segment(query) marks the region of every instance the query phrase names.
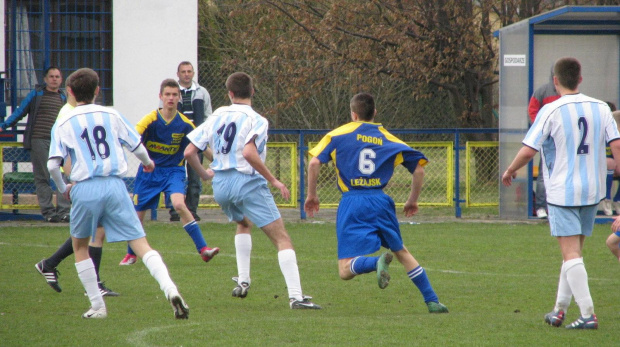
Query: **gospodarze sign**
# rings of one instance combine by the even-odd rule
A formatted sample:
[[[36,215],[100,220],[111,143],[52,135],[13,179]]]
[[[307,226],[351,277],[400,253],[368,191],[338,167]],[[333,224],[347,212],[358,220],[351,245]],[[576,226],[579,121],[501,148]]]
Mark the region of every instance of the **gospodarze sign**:
[[[524,54],[520,55],[504,55],[503,60],[503,65],[506,66],[526,66],[526,56],[527,55]]]

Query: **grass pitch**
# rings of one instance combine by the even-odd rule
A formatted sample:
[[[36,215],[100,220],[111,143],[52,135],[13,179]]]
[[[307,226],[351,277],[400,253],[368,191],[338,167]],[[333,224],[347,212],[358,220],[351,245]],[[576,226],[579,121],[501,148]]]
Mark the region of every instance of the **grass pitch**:
[[[419,225],[402,224],[404,242],[425,269],[441,301],[449,307],[450,314],[429,315],[420,294],[396,261],[389,269],[393,280],[384,291],[377,287],[375,274],[361,275],[350,281],[340,281],[337,270],[335,224],[331,223],[296,222],[286,224],[296,248],[304,294],[313,296],[323,310],[289,310],[284,280],[279,269],[276,250],[259,229],[253,231],[252,285],[247,299],[240,299],[230,296],[234,285],[230,278],[236,274],[233,224],[200,223],[208,244],[221,247],[221,253],[208,264],[203,263],[180,223],[148,222],[146,228],[149,241],[162,255],[173,279],[191,310],[189,320],[175,320],[170,306],[142,263],[122,267],[117,265],[126,252],[126,244],[104,244],[101,275],[107,286],[120,293],[120,297],[106,298],[109,318],[102,320],[85,320],[79,316],[90,307],[71,258],[60,264],[62,294],[54,292],[33,266],[39,260],[52,254],[69,235],[67,226],[35,222],[4,225],[0,230],[0,346],[276,346],[289,345],[312,346],[369,346],[373,345],[450,346],[616,346],[620,327],[620,305],[618,301],[620,265],[607,250],[604,241],[610,232],[609,225],[596,225],[593,237],[587,239],[584,255],[599,324],[598,331],[569,331],[544,325],[542,316],[553,308],[561,259],[559,249],[546,224],[472,223],[426,223],[418,218]],[[568,310],[566,324],[580,316],[574,302]]]

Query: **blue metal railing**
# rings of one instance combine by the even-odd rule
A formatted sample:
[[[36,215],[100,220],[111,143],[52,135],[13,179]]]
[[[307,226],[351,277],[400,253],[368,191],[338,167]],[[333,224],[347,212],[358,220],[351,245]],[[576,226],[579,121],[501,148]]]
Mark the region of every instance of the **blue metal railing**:
[[[461,218],[462,212],[461,204],[467,201],[461,198],[460,181],[460,151],[466,149],[461,144],[461,137],[465,134],[497,134],[499,129],[485,128],[480,129],[392,129],[388,130],[393,134],[398,135],[424,134],[422,135],[447,135],[453,137],[454,160],[454,181],[453,198],[456,218]],[[274,129],[269,131],[269,135],[295,135],[298,139],[298,143],[297,147],[299,162],[299,181],[298,185],[299,195],[298,199],[300,215],[300,219],[306,219],[306,214],[303,207],[305,202],[305,181],[306,165],[304,160],[308,150],[306,138],[309,135],[314,135],[321,136],[326,134],[331,130],[312,130],[290,129]],[[7,131],[6,134],[23,134],[23,130]],[[156,210],[151,218],[156,220]],[[24,124],[16,124],[22,128]],[[6,141],[1,138],[0,141]]]
[[[15,109],[23,97],[35,87],[35,83],[43,84],[42,73],[48,66],[58,66],[66,79],[68,74],[82,67],[90,67],[99,73],[101,91],[97,100],[97,104],[112,105],[112,0],[69,0],[65,1],[37,0],[10,0],[7,4],[8,41],[7,50],[10,63],[8,74],[10,98],[10,106]]]

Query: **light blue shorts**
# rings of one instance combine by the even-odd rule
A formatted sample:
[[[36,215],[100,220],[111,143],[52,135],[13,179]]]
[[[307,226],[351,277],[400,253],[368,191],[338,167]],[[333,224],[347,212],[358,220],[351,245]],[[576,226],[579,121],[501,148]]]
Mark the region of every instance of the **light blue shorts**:
[[[548,218],[552,236],[556,237],[561,236],[568,236],[581,235],[590,236],[592,235],[595,219],[597,213],[598,205],[575,207],[569,207],[548,205]]]
[[[97,226],[104,226],[107,242],[114,242],[134,240],[146,236],[138,218],[123,180],[117,177],[96,177],[77,183],[71,190],[71,198],[72,202],[70,223],[71,235],[77,238],[94,237]]]
[[[236,170],[226,170],[224,171],[216,171],[213,180],[213,188],[214,198],[230,221],[240,222],[245,216],[258,227],[262,227],[275,221],[281,217],[280,213],[276,205],[272,194],[268,187],[265,178],[258,174],[252,175],[241,173]]]
[[[185,194],[185,188],[186,174],[185,167],[156,167],[154,171],[150,173],[144,172],[141,165],[136,176],[134,191],[134,203],[136,211],[145,211],[151,209],[157,209],[159,205],[160,195],[162,192],[169,196],[174,193]]]
[[[402,250],[404,246],[393,200],[380,189],[371,190],[352,190],[343,194],[338,207],[336,223],[338,246],[338,260],[371,254],[379,250],[381,246],[389,249],[394,252]]]

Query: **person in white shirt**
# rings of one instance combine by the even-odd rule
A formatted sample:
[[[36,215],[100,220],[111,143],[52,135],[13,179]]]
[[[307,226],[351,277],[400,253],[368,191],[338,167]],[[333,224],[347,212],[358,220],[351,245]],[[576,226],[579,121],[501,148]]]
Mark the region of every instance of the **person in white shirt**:
[[[108,242],[128,242],[156,280],[173,308],[175,319],[188,319],[189,309],[169,275],[167,268],[158,252],[152,249],[148,243],[145,234],[121,176],[127,172],[127,163],[122,146],[127,147],[141,162],[145,171],[153,171],[154,165],[141,141],[140,137],[130,124],[116,110],[92,104],[99,91],[99,79],[96,72],[88,68],[82,68],[73,73],[67,90],[75,97],[77,104],[74,110],[56,122],[52,129],[51,141],[48,164],[48,169],[60,192],[72,201],[70,228],[78,275],[85,289],[91,305],[90,309],[81,316],[85,318],[107,318],[107,311],[102,294],[98,287],[94,265],[88,253],[88,244],[98,225],[104,226]],[[65,184],[61,177],[60,167],[63,159],[68,157],[72,158],[70,180],[75,183]]]
[[[553,311],[545,315],[545,322],[556,327],[561,326],[573,295],[582,315],[565,328],[572,329],[598,329],[598,322],[588,284],[588,278],[582,255],[582,251],[586,235],[591,237],[599,202],[605,197],[606,163],[606,143],[610,146],[617,165],[620,163],[620,135],[608,105],[604,102],[579,93],[578,86],[582,80],[580,63],[576,58],[566,57],[555,61],[553,82],[561,98],[544,106],[523,140],[523,146],[502,176],[503,185],[509,186],[516,175],[516,171],[525,165],[540,151],[543,162],[542,173],[547,194],[548,214],[551,235],[557,238],[563,258],[555,306]]]
[[[50,257],[43,259],[35,265],[36,270],[44,277],[48,285],[57,292],[61,292],[62,290],[59,284],[58,279],[59,274],[57,267],[63,260],[73,254],[72,240],[70,236]],[[98,227],[95,236],[89,243],[89,254],[94,263],[99,289],[103,296],[119,296],[120,294],[108,288],[100,278],[100,266],[102,255],[103,242],[105,238],[105,232],[103,228]],[[67,94],[67,103],[59,110],[58,119],[62,118],[71,112],[77,104],[72,94]],[[69,176],[71,167],[70,158],[66,157],[62,169],[65,175]],[[70,83],[71,75],[66,80],[67,85]]]
[[[238,276],[233,278],[237,284],[232,293],[233,297],[246,298],[251,282],[250,277],[250,255],[252,246],[251,233],[252,224],[256,224],[270,239],[277,249],[280,268],[284,276],[288,291],[290,309],[320,309],[320,306],[310,301],[311,297],[303,296],[295,251],[291,240],[267,183],[277,188],[285,199],[290,199],[290,193],[287,187],[275,177],[265,165],[268,121],[252,109],[252,97],[254,93],[252,78],[243,72],[235,72],[227,78],[226,85],[232,105],[219,108],[201,125],[187,136],[191,142],[185,149],[185,157],[190,165],[194,168],[203,180],[212,179],[214,198],[231,221],[235,221],[237,225],[235,240]],[[198,150],[205,151],[205,156],[212,161],[209,170],[205,170],[198,157]]]

